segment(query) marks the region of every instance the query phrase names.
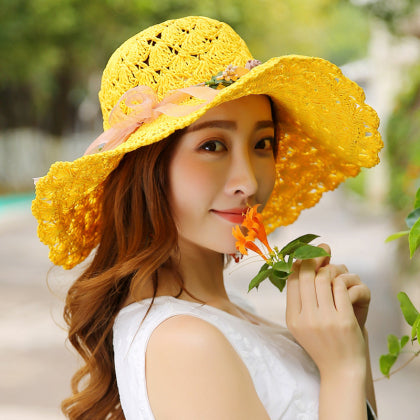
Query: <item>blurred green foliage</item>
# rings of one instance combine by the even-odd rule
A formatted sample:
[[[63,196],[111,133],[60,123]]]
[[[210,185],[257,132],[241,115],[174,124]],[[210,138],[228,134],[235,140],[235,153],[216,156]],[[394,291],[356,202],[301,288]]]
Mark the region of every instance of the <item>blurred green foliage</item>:
[[[272,56],[292,53],[323,56],[339,65],[364,55],[369,34],[368,24],[366,15],[347,1],[327,0],[145,0],[3,0],[0,18],[0,53],[1,57],[0,102],[0,127],[7,128],[25,126],[35,126],[57,136],[74,129],[78,116],[78,108],[87,94],[89,78],[100,73],[112,52],[128,37],[151,25],[173,18],[189,15],[204,15],[225,21],[235,28],[247,42],[255,57],[264,60]]]
[[[401,21],[406,18],[412,15],[420,5],[420,0],[352,0],[353,4],[358,5],[372,16],[384,22],[392,33],[399,35],[401,28]],[[346,2],[349,0],[340,0]]]
[[[387,152],[391,174],[390,179],[390,192],[389,199],[392,206],[397,209],[405,209],[411,206],[412,202],[412,198],[416,191],[420,186],[420,63],[411,68],[411,71],[407,74],[406,85],[397,100],[395,108],[389,120],[387,127],[387,139],[388,143]]]

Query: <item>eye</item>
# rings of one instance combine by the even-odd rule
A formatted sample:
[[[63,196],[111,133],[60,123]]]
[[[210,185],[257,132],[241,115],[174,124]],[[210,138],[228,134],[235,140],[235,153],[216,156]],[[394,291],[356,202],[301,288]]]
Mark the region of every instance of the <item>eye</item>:
[[[227,150],[225,145],[220,141],[215,140],[211,140],[206,142],[200,146],[200,149],[203,150],[210,152],[221,152]]]
[[[273,150],[273,148],[274,138],[270,137],[269,138],[265,138],[258,141],[255,146],[255,149],[266,150]]]

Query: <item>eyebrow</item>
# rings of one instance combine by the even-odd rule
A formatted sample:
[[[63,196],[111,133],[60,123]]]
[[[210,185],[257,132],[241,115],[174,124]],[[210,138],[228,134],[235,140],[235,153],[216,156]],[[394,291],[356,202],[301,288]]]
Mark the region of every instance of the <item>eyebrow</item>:
[[[273,128],[274,130],[274,124],[272,120],[265,120],[261,121],[258,121],[255,126],[255,129],[258,130],[266,128]]]
[[[237,124],[235,121],[223,120],[210,120],[212,121],[207,121],[189,126],[186,131],[187,133],[193,132],[207,128],[219,128],[231,130],[237,130]],[[274,128],[274,123],[270,120],[264,120],[262,121],[258,121],[255,125],[255,130],[258,130],[266,128]]]

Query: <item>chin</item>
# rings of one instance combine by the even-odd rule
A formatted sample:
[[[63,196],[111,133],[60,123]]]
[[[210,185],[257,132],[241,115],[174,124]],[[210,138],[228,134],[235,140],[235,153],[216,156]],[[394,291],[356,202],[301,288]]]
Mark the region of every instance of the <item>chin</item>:
[[[215,251],[220,253],[223,254],[236,254],[237,252],[237,250],[235,246],[235,242],[233,242],[233,243],[226,246],[220,246],[220,245],[214,249]]]
[[[238,251],[237,250],[235,246],[235,241],[231,241],[233,240],[230,236],[229,239],[224,241],[221,239],[216,242],[218,243],[216,243],[212,241],[214,243],[203,244],[204,248],[207,248],[208,250],[216,252],[222,254],[234,254]]]

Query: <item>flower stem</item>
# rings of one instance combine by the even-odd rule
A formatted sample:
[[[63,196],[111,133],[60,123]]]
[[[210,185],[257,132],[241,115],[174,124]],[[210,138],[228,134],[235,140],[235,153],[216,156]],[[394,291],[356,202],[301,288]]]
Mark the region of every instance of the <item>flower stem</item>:
[[[388,377],[384,375],[384,376],[377,378],[374,379],[374,383],[375,382],[385,379],[389,379],[389,377],[395,374],[404,368],[410,363],[420,354],[420,350],[418,351],[416,351],[411,358],[398,368],[389,373]]]

